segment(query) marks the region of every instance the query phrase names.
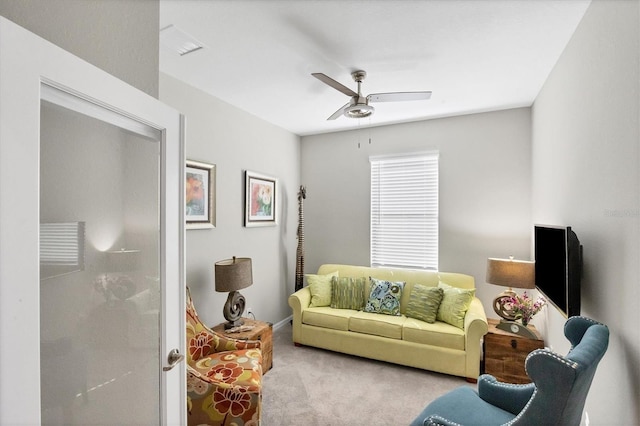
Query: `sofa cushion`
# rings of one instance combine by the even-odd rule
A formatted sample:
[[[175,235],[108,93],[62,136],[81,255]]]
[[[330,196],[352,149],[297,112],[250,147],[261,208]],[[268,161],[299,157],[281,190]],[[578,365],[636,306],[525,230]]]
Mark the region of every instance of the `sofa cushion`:
[[[349,317],[358,311],[342,309],[335,309],[328,307],[306,308],[302,314],[302,323],[304,324],[326,328],[345,331],[349,330]]]
[[[462,329],[464,328],[464,319],[469,306],[475,295],[475,289],[463,289],[450,286],[444,283],[440,282],[439,287],[443,288],[444,292],[443,299],[438,310],[437,319],[438,321],[442,321]]]
[[[353,313],[349,320],[349,331],[368,334],[395,339],[402,339],[402,327],[407,318],[404,316],[381,315],[376,313],[369,313],[361,311]]]
[[[412,318],[407,318],[403,325],[403,340],[423,344],[453,349],[465,350],[465,338],[464,331],[458,328],[446,323],[438,321],[434,323],[430,323]]]
[[[393,282],[370,277],[370,291],[369,296],[364,308],[364,312],[377,313],[396,316],[401,315],[400,310],[400,300],[405,283],[403,282]]]
[[[338,276],[338,271],[323,275],[319,275],[309,274],[305,275],[307,279],[308,286],[311,293],[310,307],[316,307],[329,306],[331,302],[331,280],[333,276]]]
[[[363,310],[365,303],[365,283],[367,279],[366,277],[355,278],[349,277],[332,277],[332,282],[331,307],[338,309],[344,309]]]
[[[444,291],[441,287],[430,287],[417,284],[412,287],[409,300],[407,304],[406,312],[406,316],[431,323],[435,322],[438,310],[443,297]]]

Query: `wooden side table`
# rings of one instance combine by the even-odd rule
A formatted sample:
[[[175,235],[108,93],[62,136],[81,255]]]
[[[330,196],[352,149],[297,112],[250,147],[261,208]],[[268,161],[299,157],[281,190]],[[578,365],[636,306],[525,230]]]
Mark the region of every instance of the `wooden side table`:
[[[537,335],[538,339],[531,339],[497,329],[496,326],[500,321],[496,319],[488,319],[488,332],[484,337],[484,372],[492,375],[502,382],[522,384],[531,382],[526,373],[524,363],[528,354],[535,349],[544,348],[544,341],[534,326],[530,325],[527,327]]]
[[[254,326],[251,330],[235,333],[229,333],[225,331],[224,323],[219,324],[213,328],[214,331],[229,337],[241,340],[260,340],[262,343],[261,347],[263,358],[263,373],[265,373],[272,368],[273,341],[272,343],[272,323],[260,321],[247,318],[243,318],[244,324],[246,326]]]

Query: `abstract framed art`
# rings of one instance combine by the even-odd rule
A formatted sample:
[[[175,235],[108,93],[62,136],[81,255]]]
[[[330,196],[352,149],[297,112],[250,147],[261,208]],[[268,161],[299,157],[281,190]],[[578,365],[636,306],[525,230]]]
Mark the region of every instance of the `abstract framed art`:
[[[216,169],[215,165],[191,160],[187,160],[186,165],[185,188],[185,216],[187,229],[209,229],[215,227],[216,213],[216,178],[215,180]]]
[[[245,212],[244,223],[245,227],[274,226],[277,224],[277,204],[278,196],[277,179],[272,177],[248,171],[245,171]]]

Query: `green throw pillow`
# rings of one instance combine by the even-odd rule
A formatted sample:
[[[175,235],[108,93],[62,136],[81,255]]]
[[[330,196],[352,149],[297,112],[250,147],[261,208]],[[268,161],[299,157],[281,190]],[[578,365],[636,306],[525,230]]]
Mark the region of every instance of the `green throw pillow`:
[[[444,295],[444,290],[439,287],[429,287],[419,284],[415,284],[412,288],[406,310],[406,315],[410,317],[430,323],[434,323],[436,319],[439,308]]]
[[[396,316],[400,316],[400,300],[405,283],[403,282],[393,282],[377,279],[370,277],[371,287],[369,297],[364,309],[365,312],[370,312]]]
[[[320,307],[329,306],[331,302],[331,280],[333,276],[338,276],[338,271],[325,275],[317,275],[309,274],[305,275],[307,279],[308,286],[311,293],[310,307]]]
[[[464,328],[464,319],[467,311],[475,295],[475,289],[463,289],[447,285],[447,284],[440,282],[438,286],[444,290],[443,298],[437,313],[437,320],[442,321],[462,329]]]
[[[365,289],[366,277],[355,278],[347,277],[332,277],[332,284],[331,307],[338,309],[346,309],[361,310],[364,308],[365,300]]]

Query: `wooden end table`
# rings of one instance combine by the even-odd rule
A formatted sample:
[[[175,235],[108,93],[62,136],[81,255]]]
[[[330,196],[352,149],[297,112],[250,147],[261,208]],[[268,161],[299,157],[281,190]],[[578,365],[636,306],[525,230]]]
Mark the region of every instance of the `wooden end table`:
[[[510,383],[522,384],[531,382],[525,370],[525,360],[528,354],[535,349],[544,348],[544,341],[533,325],[527,327],[536,334],[537,339],[530,339],[495,328],[500,321],[496,319],[488,319],[488,332],[484,337],[483,350],[484,348],[484,373],[490,374],[496,377],[499,381]]]
[[[244,332],[230,333],[226,332],[223,323],[217,325],[212,329],[216,332],[231,338],[242,340],[258,340],[262,342],[261,348],[263,357],[263,373],[265,373],[272,368],[272,355],[273,351],[272,332],[272,323],[260,321],[247,318],[242,318],[245,326],[252,326],[253,328]]]

